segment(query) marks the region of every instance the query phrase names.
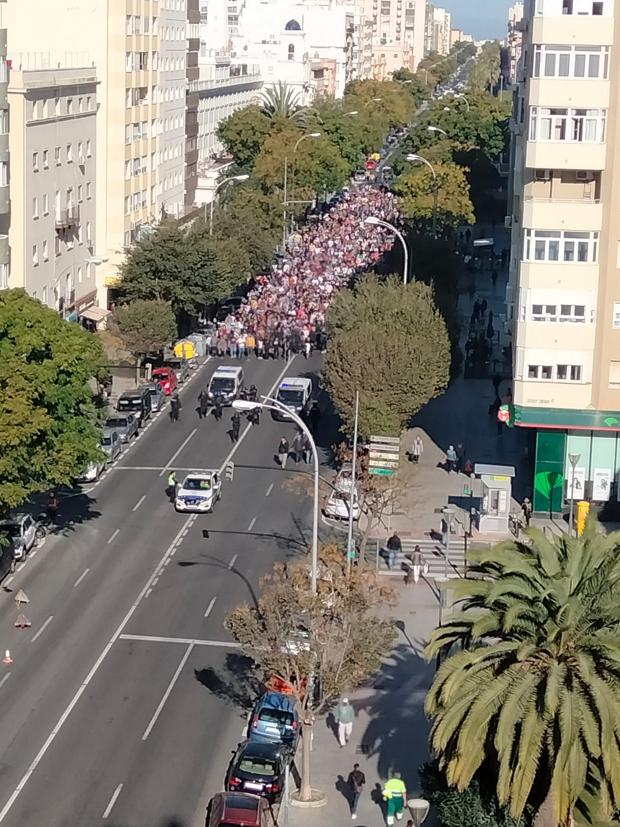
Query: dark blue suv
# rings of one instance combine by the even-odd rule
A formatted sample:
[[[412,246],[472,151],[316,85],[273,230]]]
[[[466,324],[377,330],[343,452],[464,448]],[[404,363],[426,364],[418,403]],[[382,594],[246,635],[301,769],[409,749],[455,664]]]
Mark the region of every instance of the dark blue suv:
[[[253,742],[280,744],[284,744],[294,751],[296,747],[300,732],[300,722],[294,699],[288,695],[276,692],[266,692],[258,701],[255,706],[250,719],[248,731],[248,739]]]

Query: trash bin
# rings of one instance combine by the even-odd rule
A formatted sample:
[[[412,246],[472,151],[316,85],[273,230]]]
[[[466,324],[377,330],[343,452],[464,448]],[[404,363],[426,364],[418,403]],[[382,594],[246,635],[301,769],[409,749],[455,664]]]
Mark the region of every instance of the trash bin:
[[[584,529],[586,520],[590,510],[590,502],[582,500],[577,502],[577,512],[576,529],[577,536],[581,536]]]

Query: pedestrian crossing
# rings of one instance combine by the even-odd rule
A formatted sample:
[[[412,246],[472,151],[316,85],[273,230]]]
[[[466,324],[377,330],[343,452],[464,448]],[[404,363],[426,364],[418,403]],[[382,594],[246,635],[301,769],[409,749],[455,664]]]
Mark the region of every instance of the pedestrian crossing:
[[[411,559],[415,546],[419,546],[425,562],[428,566],[427,577],[432,578],[443,577],[446,570],[449,577],[465,575],[465,541],[463,537],[451,536],[449,546],[447,565],[446,560],[445,549],[441,541],[426,537],[422,539],[407,539],[401,538],[402,550],[396,557],[394,564],[391,570],[387,568],[387,551],[384,547],[379,549],[378,560],[378,573],[395,576],[403,576],[411,565]]]

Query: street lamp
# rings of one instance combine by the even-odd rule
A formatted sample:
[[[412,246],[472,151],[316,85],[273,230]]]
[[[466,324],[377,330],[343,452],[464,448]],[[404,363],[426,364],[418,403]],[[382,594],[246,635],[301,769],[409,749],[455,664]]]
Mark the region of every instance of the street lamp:
[[[404,253],[403,280],[403,284],[406,285],[408,281],[408,247],[405,239],[398,229],[392,224],[374,216],[370,216],[365,219],[363,223],[368,225],[381,226],[390,230],[398,237],[402,245]]]
[[[574,497],[575,475],[576,466],[581,457],[580,453],[569,453],[568,457],[571,468],[571,488],[570,493],[569,516],[569,535],[571,535],[573,530]]]
[[[449,556],[450,546],[450,534],[452,525],[452,521],[455,514],[455,509],[451,506],[447,506],[442,509],[442,512],[446,526],[446,539],[445,544],[444,567],[444,580],[448,579]]]
[[[263,402],[237,399],[232,402],[232,406],[236,411],[246,412],[259,408],[274,410],[285,413],[287,417],[293,420],[305,435],[308,440],[312,450],[314,466],[314,501],[311,558],[311,590],[313,595],[317,595],[318,545],[318,528],[320,503],[319,498],[319,458],[317,448],[312,434],[308,427],[301,417],[278,400],[267,396],[262,396]]]
[[[213,230],[213,220],[214,206],[216,199],[217,193],[221,187],[230,182],[238,182],[247,180],[250,176],[247,174],[239,174],[241,175],[232,176],[221,181],[215,188],[210,205],[209,234],[211,237]]]
[[[467,108],[467,112],[471,111],[470,110],[470,104],[467,97],[463,94],[462,93],[458,93],[453,96],[454,98],[461,99],[465,102]]]
[[[283,246],[286,241],[287,213],[288,213],[288,157],[285,157],[284,162],[284,175],[283,226]],[[293,155],[295,154],[300,143],[306,139],[313,139],[321,137],[321,132],[313,132],[302,135],[296,142],[294,146]],[[291,176],[291,191],[293,190],[294,176],[294,166],[293,169],[293,173]]]
[[[408,800],[407,805],[412,817],[414,827],[420,827],[427,817],[430,810],[430,804],[427,800],[420,798],[413,798]]]
[[[410,162],[420,162],[425,164],[430,169],[433,176],[434,186],[433,212],[432,217],[432,233],[434,238],[437,238],[437,217],[438,195],[438,181],[434,167],[426,158],[416,153],[411,153],[406,156],[406,160]]]
[[[353,116],[358,115],[358,110],[354,110],[344,113],[344,116]]]
[[[427,131],[434,133],[439,133],[448,138],[448,135],[446,131],[436,126],[430,125],[427,126]]]

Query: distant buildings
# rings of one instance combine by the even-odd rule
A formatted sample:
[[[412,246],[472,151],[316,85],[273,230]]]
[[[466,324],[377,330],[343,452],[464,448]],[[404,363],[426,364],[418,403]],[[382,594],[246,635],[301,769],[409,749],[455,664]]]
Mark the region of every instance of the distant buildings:
[[[522,29],[522,22],[524,14],[524,5],[520,1],[508,9],[508,29],[505,44],[507,56],[505,70],[506,79],[509,84],[516,83],[517,66],[521,57],[523,36]]]

